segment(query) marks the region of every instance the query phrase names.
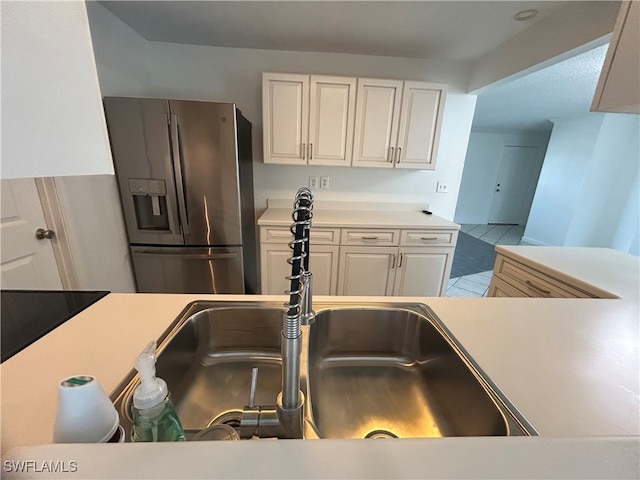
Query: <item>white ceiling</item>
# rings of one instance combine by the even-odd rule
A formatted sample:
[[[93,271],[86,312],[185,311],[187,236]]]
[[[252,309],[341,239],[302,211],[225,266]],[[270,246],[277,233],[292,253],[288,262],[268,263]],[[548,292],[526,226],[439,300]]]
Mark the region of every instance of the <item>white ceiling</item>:
[[[473,128],[498,129],[526,129],[549,130],[553,127],[550,120],[576,116],[588,113],[593,97],[607,50],[608,44],[601,46],[512,81],[486,89],[478,96],[473,124]]]
[[[569,1],[483,1],[263,1],[101,1],[103,5],[147,40],[189,44],[248,48],[346,53],[387,56],[444,59],[472,62],[567,4]],[[488,88],[479,94],[474,124],[475,128],[551,129],[548,119],[577,115],[588,112],[607,47],[600,48],[504,84]],[[526,22],[517,22],[512,18],[515,13],[530,8],[540,11],[534,19]]]
[[[469,60],[477,58],[570,2],[561,1],[324,1],[102,1],[103,5],[148,40],[201,45],[283,50],[310,51],[405,57]],[[540,12],[533,20],[518,23],[512,18],[516,13],[527,8],[535,8]]]

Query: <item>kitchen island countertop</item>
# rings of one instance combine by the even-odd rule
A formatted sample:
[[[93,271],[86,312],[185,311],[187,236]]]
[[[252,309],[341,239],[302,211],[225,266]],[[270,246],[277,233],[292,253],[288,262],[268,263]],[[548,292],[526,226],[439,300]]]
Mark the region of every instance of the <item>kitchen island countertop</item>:
[[[639,297],[615,299],[424,298],[396,298],[316,297],[316,301],[357,303],[365,301],[424,303],[432,309],[496,386],[542,436],[537,438],[479,438],[403,439],[384,442],[353,440],[258,441],[221,444],[143,445],[51,445],[57,380],[72,374],[92,373],[109,394],[130,371],[134,359],[150,339],[157,338],[188,303],[197,300],[251,300],[284,301],[284,297],[133,294],[110,294],[1,365],[2,397],[2,459],[63,460],[80,462],[81,475],[68,473],[66,478],[203,478],[215,476],[230,478],[337,478],[476,477],[507,478],[637,478],[640,467],[639,372]]]

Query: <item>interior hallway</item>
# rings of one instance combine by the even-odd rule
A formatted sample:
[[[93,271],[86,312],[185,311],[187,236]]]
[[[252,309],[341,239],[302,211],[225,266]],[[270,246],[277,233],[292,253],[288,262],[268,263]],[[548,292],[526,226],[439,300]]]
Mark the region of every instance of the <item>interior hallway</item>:
[[[493,225],[471,224],[461,224],[461,231],[489,244],[496,245],[519,245],[523,236],[525,225]],[[489,285],[491,280],[492,270],[488,270],[467,275],[449,278],[446,297],[483,297],[487,295]]]

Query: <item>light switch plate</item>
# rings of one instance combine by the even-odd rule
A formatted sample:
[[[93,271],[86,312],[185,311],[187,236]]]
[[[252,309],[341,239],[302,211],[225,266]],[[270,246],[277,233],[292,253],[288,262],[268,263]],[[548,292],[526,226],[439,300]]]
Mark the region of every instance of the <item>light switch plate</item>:
[[[317,176],[309,176],[309,182],[308,184],[309,188],[314,189],[320,188],[319,187],[319,177]]]
[[[326,176],[322,176],[321,178],[320,176],[320,188],[323,189],[329,189],[329,181],[330,177]]]
[[[438,193],[448,193],[448,187],[446,183],[441,182],[437,182],[436,191]]]

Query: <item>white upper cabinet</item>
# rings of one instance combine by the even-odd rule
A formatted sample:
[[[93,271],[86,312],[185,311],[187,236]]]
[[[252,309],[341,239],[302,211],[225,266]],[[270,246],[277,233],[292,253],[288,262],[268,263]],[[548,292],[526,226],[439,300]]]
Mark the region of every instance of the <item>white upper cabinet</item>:
[[[358,79],[358,89],[356,123],[354,138],[354,166],[390,168],[434,169],[446,92],[446,85],[429,83],[376,79]]]
[[[308,129],[309,101],[309,76],[305,75],[264,73],[263,78],[263,128],[264,162],[269,163],[303,165],[307,163],[306,158],[307,153],[306,148]]]
[[[351,162],[353,124],[355,111],[356,78],[290,74],[264,73],[263,81],[264,162],[271,163],[301,165],[309,164],[318,165],[349,166]]]
[[[358,78],[356,117],[354,141],[353,166],[392,168],[393,166],[402,97],[402,81],[392,80]]]
[[[315,165],[351,166],[352,143],[353,139],[352,133],[355,112],[356,84],[356,78],[320,76],[311,76],[309,126],[309,141],[308,163]]]
[[[602,70],[591,107],[591,111],[629,113],[640,114],[640,1],[624,1],[621,5]]]
[[[402,106],[395,159],[395,168],[435,169],[439,136],[441,127],[446,86],[435,84],[419,82],[404,82]]]
[[[397,80],[272,73],[263,73],[263,86],[264,163],[418,169],[435,169],[435,165],[447,87],[443,84]]]

